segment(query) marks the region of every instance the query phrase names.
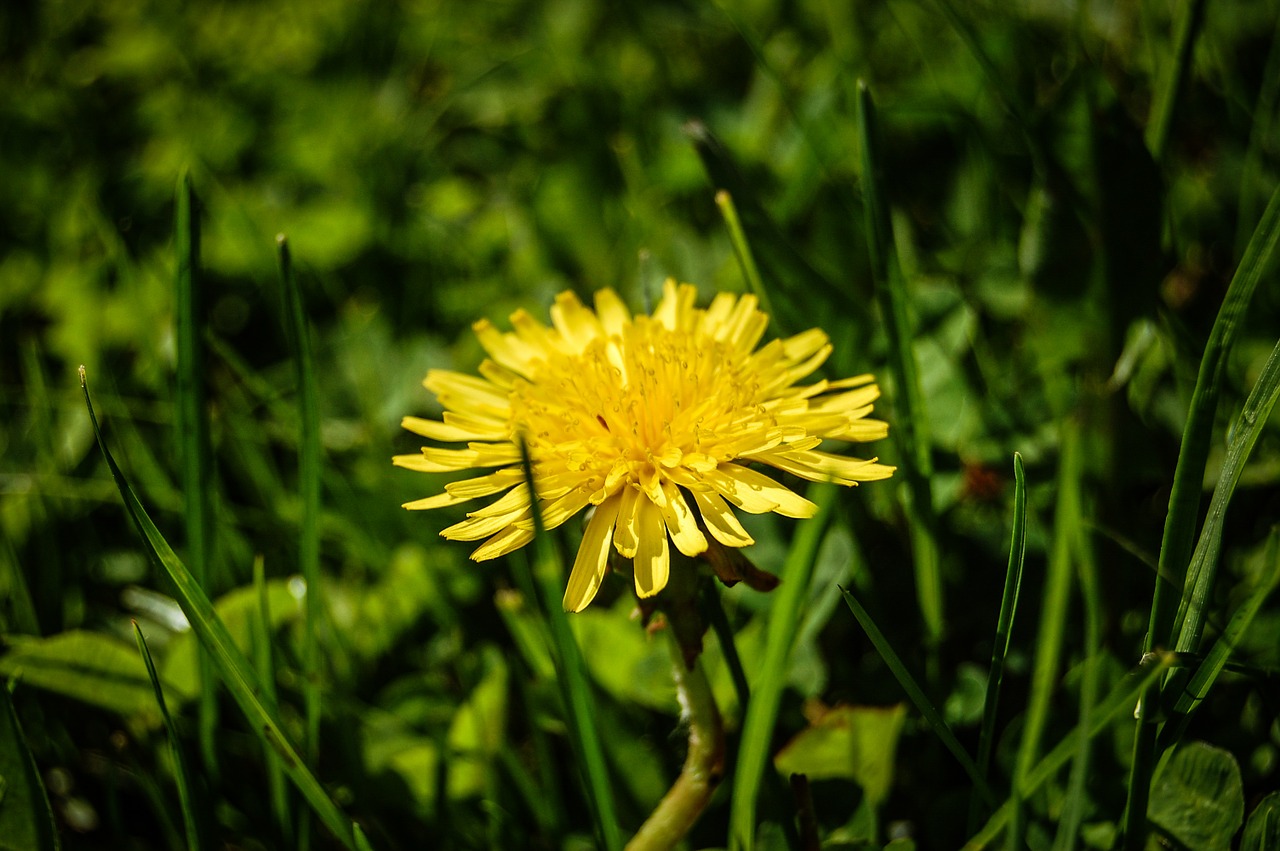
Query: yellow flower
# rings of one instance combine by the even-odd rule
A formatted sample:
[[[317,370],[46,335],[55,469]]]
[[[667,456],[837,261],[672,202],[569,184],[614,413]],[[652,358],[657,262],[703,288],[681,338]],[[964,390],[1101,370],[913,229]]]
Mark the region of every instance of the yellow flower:
[[[441,533],[448,540],[484,541],[471,557],[478,561],[507,554],[533,539],[530,495],[520,461],[519,436],[527,441],[542,517],[550,529],[590,506],[594,507],[568,581],[563,606],[578,612],[593,599],[605,574],[610,547],[633,561],[636,593],[649,598],[666,587],[670,566],[669,543],[691,558],[708,550],[707,533],[727,548],[754,543],[729,506],[751,513],[775,512],[795,519],[813,515],[816,505],[746,464],[767,465],[806,479],[847,485],[890,477],[894,467],[817,450],[822,440],[869,441],[887,436],[887,423],[867,417],[879,392],[871,375],[796,385],[824,362],[832,350],[826,334],[816,328],[756,349],[769,321],[753,297],[720,293],[705,310],[695,308],[696,288],[668,280],[654,315],[633,317],[613,290],[598,291],[592,312],[571,292],[561,293],[550,311],[550,329],[522,310],[511,316],[514,333],[502,333],[484,319],[473,327],[488,356],[477,376],[431,369],[424,382],[444,406],[443,422],[406,416],[403,427],[433,441],[466,442],[465,448],[424,447],[421,454],[394,457],[397,466],[432,473],[496,467],[487,475],[447,484],[444,493],[404,504],[408,509],[432,509],[507,492]]]

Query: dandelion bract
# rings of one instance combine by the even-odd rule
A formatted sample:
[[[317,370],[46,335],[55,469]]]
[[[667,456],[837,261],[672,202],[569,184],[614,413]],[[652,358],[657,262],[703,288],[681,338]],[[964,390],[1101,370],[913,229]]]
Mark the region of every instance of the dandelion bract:
[[[476,375],[432,369],[423,382],[445,408],[441,421],[406,416],[403,427],[432,441],[463,444],[461,448],[424,447],[421,453],[395,457],[395,464],[431,474],[491,467],[493,472],[445,485],[445,492],[405,504],[406,509],[430,509],[502,494],[441,533],[450,540],[483,541],[471,558],[488,560],[520,548],[534,537],[530,492],[521,466],[519,440],[527,441],[542,516],[549,529],[594,506],[569,578],[563,605],[578,612],[593,599],[606,572],[610,547],[633,562],[636,594],[648,598],[667,586],[671,546],[690,557],[706,552],[710,538],[728,548],[754,543],[732,509],[804,518],[815,512],[815,505],[757,468],[760,464],[804,478],[850,485],[889,477],[894,467],[819,450],[823,440],[862,442],[886,437],[887,423],[868,417],[880,392],[871,375],[798,384],[817,370],[832,352],[827,335],[817,328],[757,347],[769,322],[753,297],[719,293],[705,310],[695,307],[696,288],[669,280],[653,315],[633,316],[613,290],[598,291],[593,312],[571,292],[561,293],[550,310],[550,328],[522,310],[511,316],[512,332],[503,333],[483,319],[473,329],[489,356]]]

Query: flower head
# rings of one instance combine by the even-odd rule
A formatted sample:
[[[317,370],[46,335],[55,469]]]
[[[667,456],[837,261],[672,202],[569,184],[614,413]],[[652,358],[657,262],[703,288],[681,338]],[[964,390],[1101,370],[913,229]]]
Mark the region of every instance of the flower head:
[[[594,312],[569,291],[556,297],[549,328],[521,310],[511,316],[514,333],[502,333],[484,319],[473,327],[488,356],[476,375],[431,369],[424,382],[445,408],[442,422],[406,416],[403,427],[430,440],[465,443],[465,448],[424,447],[422,453],[395,457],[397,466],[434,473],[493,467],[489,474],[447,484],[444,493],[405,504],[410,509],[437,508],[502,493],[499,498],[440,533],[449,540],[484,541],[471,557],[478,561],[509,553],[533,539],[531,497],[520,461],[521,436],[528,446],[541,516],[549,529],[594,505],[563,597],[566,610],[579,611],[593,599],[605,574],[610,548],[633,561],[636,594],[648,598],[667,586],[671,545],[691,558],[708,550],[708,534],[723,547],[742,547],[754,543],[731,509],[801,518],[813,515],[816,505],[749,465],[766,465],[806,479],[850,485],[889,477],[895,468],[818,450],[824,439],[866,442],[887,436],[887,423],[867,417],[879,392],[872,375],[800,385],[832,352],[826,334],[816,328],[756,349],[769,321],[753,296],[718,295],[705,310],[694,307],[696,288],[667,280],[662,299],[651,316],[633,316],[611,289],[596,293]]]

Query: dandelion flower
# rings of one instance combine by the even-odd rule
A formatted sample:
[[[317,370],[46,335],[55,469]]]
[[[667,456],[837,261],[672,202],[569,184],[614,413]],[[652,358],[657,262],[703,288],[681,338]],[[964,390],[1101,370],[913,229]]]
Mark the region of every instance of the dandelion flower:
[[[850,485],[889,477],[895,468],[819,450],[823,440],[862,442],[886,437],[888,424],[868,417],[880,392],[870,375],[797,385],[819,368],[832,351],[827,335],[817,328],[756,348],[769,322],[754,296],[717,295],[706,309],[695,308],[696,288],[668,280],[654,314],[633,316],[612,289],[596,293],[594,312],[569,291],[556,297],[549,328],[521,310],[511,316],[512,333],[503,333],[485,319],[472,326],[488,356],[475,375],[432,369],[423,382],[445,408],[441,421],[406,416],[403,427],[432,441],[462,443],[462,448],[424,447],[421,453],[394,457],[396,465],[432,474],[492,467],[492,472],[446,485],[444,493],[404,504],[407,509],[432,509],[503,494],[440,533],[449,540],[484,541],[471,556],[477,562],[510,553],[534,538],[530,494],[521,464],[519,441],[527,442],[542,518],[549,529],[594,506],[567,584],[564,608],[579,612],[593,599],[605,574],[611,548],[632,561],[636,592],[642,599],[657,594],[668,584],[671,546],[691,558],[707,552],[710,537],[724,547],[744,547],[754,542],[732,509],[802,518],[814,515],[816,505],[755,468],[766,466],[810,480]]]

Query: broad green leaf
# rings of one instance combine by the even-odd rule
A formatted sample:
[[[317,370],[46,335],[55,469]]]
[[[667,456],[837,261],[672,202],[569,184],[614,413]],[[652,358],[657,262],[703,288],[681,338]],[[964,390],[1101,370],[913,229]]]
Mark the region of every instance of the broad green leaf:
[[[105,634],[75,630],[43,638],[9,636],[10,651],[0,659],[0,675],[19,678],[23,683],[70,697],[124,715],[140,715],[157,724],[159,720],[155,700],[145,666],[135,647]],[[194,689],[163,679],[170,695],[184,701],[195,695]],[[194,674],[192,679],[186,686],[194,685]]]
[[[804,774],[812,781],[827,779],[850,779],[858,783],[874,807],[878,806],[887,796],[892,783],[897,742],[906,716],[906,704],[898,704],[890,707],[839,706],[829,709],[791,740],[774,758],[775,767],[784,775]]]
[[[51,809],[35,763],[22,732],[8,689],[0,683],[0,851],[57,851],[59,843]]]
[[[1229,851],[1232,839],[1243,821],[1244,803],[1241,775],[1235,758],[1228,752],[1199,741],[1180,746],[1156,774],[1147,816],[1155,827],[1171,836],[1186,847],[1200,851]]]
[[[1280,851],[1280,792],[1271,792],[1254,808],[1245,826],[1240,846],[1240,851]]]

